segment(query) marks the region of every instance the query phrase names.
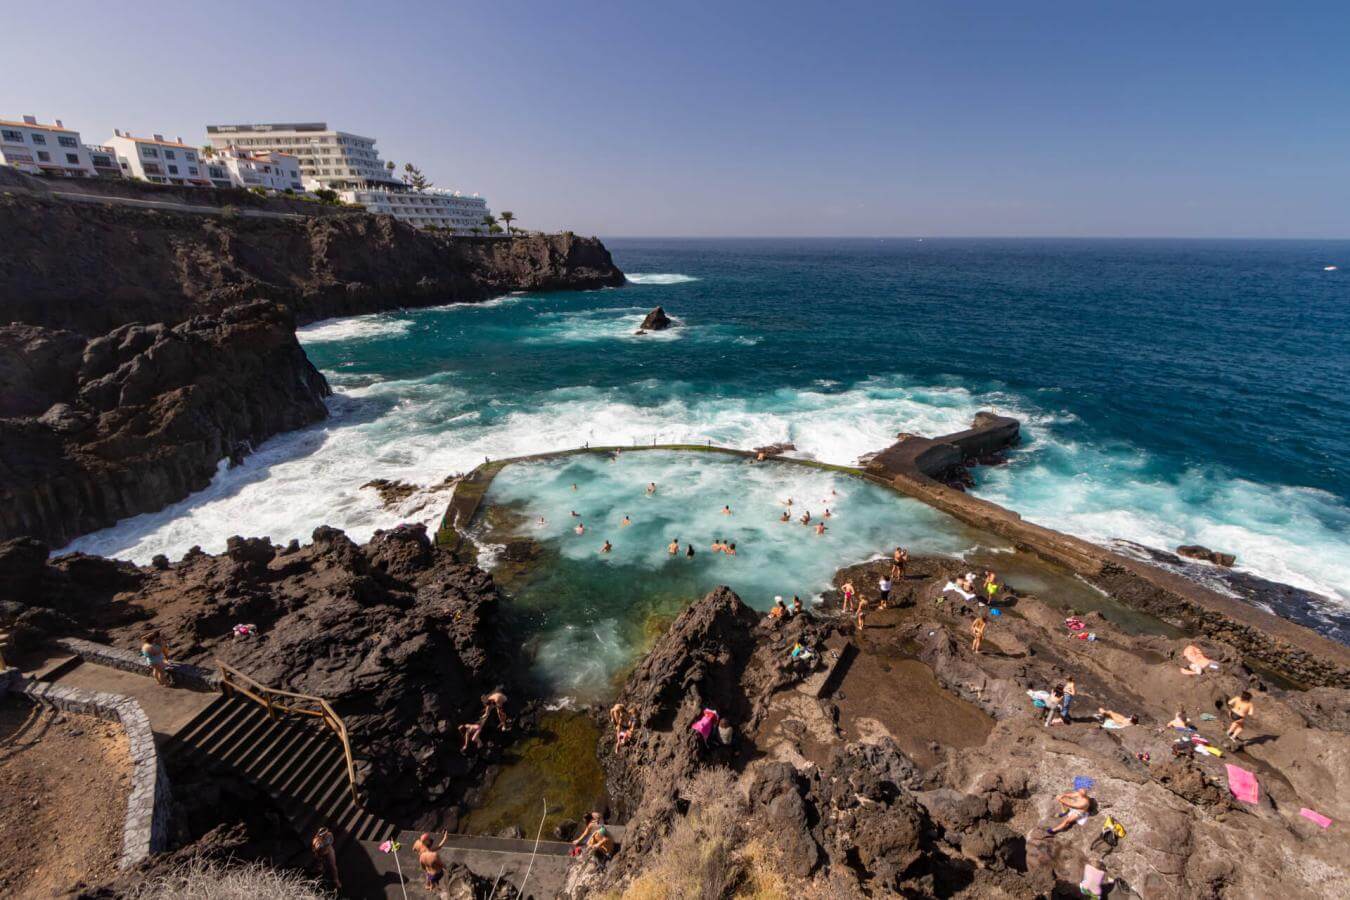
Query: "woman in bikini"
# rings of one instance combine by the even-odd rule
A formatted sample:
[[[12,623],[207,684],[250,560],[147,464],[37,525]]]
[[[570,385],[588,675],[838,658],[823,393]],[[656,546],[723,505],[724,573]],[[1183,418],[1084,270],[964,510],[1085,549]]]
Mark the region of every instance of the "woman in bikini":
[[[140,652],[152,670],[153,676],[158,684],[165,686],[172,686],[172,679],[167,668],[167,654],[158,630],[153,630],[145,634]]]

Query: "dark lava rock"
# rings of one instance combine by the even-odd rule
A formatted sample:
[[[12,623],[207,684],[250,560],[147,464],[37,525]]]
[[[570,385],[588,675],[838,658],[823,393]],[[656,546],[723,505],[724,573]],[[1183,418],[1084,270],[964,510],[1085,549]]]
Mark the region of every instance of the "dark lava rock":
[[[1215,551],[1200,545],[1183,545],[1176,548],[1176,553],[1183,557],[1205,561],[1224,567],[1231,567],[1235,564],[1236,558],[1234,554]]]
[[[45,546],[23,540],[0,544],[0,580],[25,588],[21,596],[34,605],[19,617],[25,623],[38,614],[62,620],[42,623],[44,634],[78,634],[135,650],[148,623],[161,630],[173,659],[208,666],[218,658],[268,686],[319,696],[331,702],[350,732],[359,775],[373,806],[398,821],[410,822],[434,806],[456,801],[501,744],[495,725],[487,730],[489,748],[469,758],[459,753],[454,728],[479,716],[482,695],[501,686],[516,705],[521,700],[510,675],[519,668],[497,627],[498,595],[490,575],[434,547],[422,525],[377,532],[369,543],[358,546],[338,530],[320,526],[311,543],[280,556],[266,539],[230,538],[226,554],[192,553],[166,571],[75,554],[40,563]],[[233,635],[234,624],[256,624],[258,634],[241,640]]]
[[[640,331],[656,331],[668,329],[673,324],[671,319],[667,315],[662,306],[658,306],[648,313],[639,327]]]
[[[259,300],[225,310],[216,316],[196,316],[179,325],[124,325],[90,341],[62,331],[15,324],[0,327],[0,391],[8,418],[0,418],[0,539],[27,534],[56,545],[129,516],[154,511],[207,486],[221,461],[272,436],[326,418],[327,383],[306,357],[295,338],[293,317],[285,307]]]

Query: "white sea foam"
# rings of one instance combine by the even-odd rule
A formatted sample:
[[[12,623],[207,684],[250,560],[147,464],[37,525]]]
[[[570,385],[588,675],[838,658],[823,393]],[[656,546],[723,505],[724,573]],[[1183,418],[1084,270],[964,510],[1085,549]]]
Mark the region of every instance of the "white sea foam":
[[[642,285],[671,285],[699,281],[696,277],[675,273],[652,273],[640,274],[630,273],[625,276],[630,283]]]
[[[898,431],[935,435],[963,429],[977,410],[990,407],[1022,418],[1030,441],[1009,467],[980,470],[976,493],[1017,510],[1033,521],[1103,543],[1120,537],[1164,549],[1195,542],[1237,554],[1239,568],[1350,603],[1350,511],[1333,496],[1313,490],[1253,484],[1201,466],[1167,479],[1152,473],[1153,458],[1137,447],[1085,444],[1056,434],[1073,417],[1024,405],[1011,395],[975,395],[960,387],[920,387],[898,378],[873,378],[845,390],[782,390],[741,397],[692,397],[645,404],[634,399],[651,394],[651,383],[640,382],[609,391],[585,386],[548,391],[503,416],[501,400],[484,403],[457,386],[453,371],[419,379],[383,381],[331,372],[330,421],[268,441],[239,467],[220,471],[206,489],[158,513],[135,517],[78,540],[68,548],[146,561],[159,552],[176,559],[194,544],[217,553],[229,534],[268,535],[276,542],[306,538],[321,523],[345,529],[356,541],[401,521],[435,521],[446,496],[416,493],[395,510],[386,510],[364,482],[384,477],[427,486],[491,459],[546,451],[583,444],[711,443],[746,448],[788,440],[802,457],[844,464],[890,444]],[[622,309],[548,320],[559,331],[622,327],[604,322],[631,314]]]
[[[1350,546],[1345,539],[1350,513],[1333,495],[1313,489],[1253,483],[1204,466],[1195,466],[1172,478],[1154,475],[1150,455],[1136,447],[1087,445],[1056,440],[1052,433],[1033,422],[1028,429],[1034,443],[1008,467],[980,471],[977,494],[1019,511],[1026,519],[1102,543],[1122,539],[1170,551],[1181,544],[1200,544],[1237,555],[1237,569],[1350,603]]]
[[[322,320],[297,330],[297,339],[303,344],[309,344],[384,338],[406,334],[413,324],[409,320],[392,317],[387,314],[376,314],[363,316]]]

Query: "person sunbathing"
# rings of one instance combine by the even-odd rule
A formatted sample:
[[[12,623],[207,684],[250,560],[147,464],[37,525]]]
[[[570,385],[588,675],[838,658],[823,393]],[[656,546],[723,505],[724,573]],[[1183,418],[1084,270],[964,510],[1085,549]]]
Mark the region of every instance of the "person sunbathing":
[[[1099,707],[1097,717],[1103,728],[1117,729],[1139,724],[1139,717],[1135,715],[1128,716],[1108,709]]]
[[[1185,730],[1196,730],[1194,726],[1188,718],[1183,710],[1178,710],[1172,720],[1168,722],[1166,727]]]
[[[1179,670],[1184,674],[1190,676],[1203,674],[1208,668],[1219,669],[1218,663],[1207,657],[1203,651],[1196,644],[1190,644],[1183,650],[1182,655],[1188,664]]]
[[[1056,801],[1062,808],[1062,817],[1054,826],[1046,829],[1046,834],[1054,834],[1068,829],[1077,824],[1084,823],[1090,818],[1092,801],[1087,788],[1062,793],[1056,797]]]

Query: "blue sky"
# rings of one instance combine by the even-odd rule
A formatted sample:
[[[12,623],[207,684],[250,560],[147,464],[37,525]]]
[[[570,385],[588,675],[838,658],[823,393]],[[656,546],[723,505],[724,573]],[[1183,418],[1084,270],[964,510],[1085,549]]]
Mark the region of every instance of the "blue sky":
[[[438,185],[486,195],[494,210],[513,209],[523,225],[609,235],[1060,235],[1350,237],[1350,7],[1342,3],[798,3],[602,3],[286,2],[158,5],[144,13],[76,0],[56,14],[40,4],[19,4],[5,13],[7,87],[0,94],[0,118],[30,113],[80,128],[87,141],[103,140],[116,126],[203,141],[207,122],[327,120],[332,126],[375,136],[384,159],[417,162]]]

